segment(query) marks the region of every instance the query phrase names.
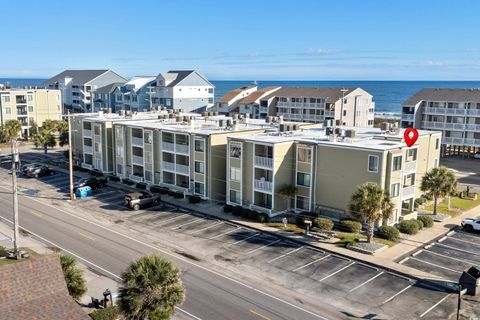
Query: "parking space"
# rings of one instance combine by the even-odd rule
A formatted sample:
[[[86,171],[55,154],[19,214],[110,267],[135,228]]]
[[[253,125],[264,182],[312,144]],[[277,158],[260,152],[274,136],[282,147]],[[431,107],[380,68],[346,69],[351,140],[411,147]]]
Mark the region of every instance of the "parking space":
[[[458,230],[450,232],[444,237],[436,241],[430,243],[421,249],[414,252],[409,256],[399,261],[399,263],[430,273],[450,281],[457,282],[463,271],[472,266],[480,266],[480,235],[471,233],[467,233],[459,229]]]

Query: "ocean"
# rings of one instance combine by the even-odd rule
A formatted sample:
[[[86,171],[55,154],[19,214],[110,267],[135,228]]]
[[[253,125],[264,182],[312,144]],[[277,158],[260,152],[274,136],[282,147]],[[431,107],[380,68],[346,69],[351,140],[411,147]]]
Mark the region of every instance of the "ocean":
[[[399,115],[401,111],[402,103],[422,88],[480,88],[480,81],[265,81],[257,80],[258,87],[273,86],[307,86],[330,87],[358,87],[363,89],[373,95],[377,114],[390,115]],[[235,88],[251,84],[251,81],[217,81],[213,80],[211,81],[215,86],[215,101],[227,92]],[[44,79],[10,79],[0,78],[0,84],[10,83],[13,87],[34,86],[43,86]]]

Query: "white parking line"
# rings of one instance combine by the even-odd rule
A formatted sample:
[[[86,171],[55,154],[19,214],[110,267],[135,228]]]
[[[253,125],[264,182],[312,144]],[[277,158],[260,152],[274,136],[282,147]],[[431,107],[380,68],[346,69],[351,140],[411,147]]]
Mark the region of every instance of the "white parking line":
[[[385,304],[390,301],[394,299],[394,298],[402,293],[414,285],[412,284],[409,285],[389,298],[382,303],[382,305]]]
[[[180,229],[181,227],[191,224],[200,220],[204,220],[201,218],[196,218],[193,220],[188,222],[176,227],[170,229],[175,230]]]
[[[456,258],[446,255],[438,253],[433,251],[427,250],[424,251],[435,255],[437,255],[446,258],[470,264],[474,264],[474,265],[478,263],[478,262]]]
[[[282,258],[293,253],[298,251],[304,247],[301,246],[288,252],[272,259],[267,262],[268,263],[270,263],[277,260]]]
[[[447,238],[450,239],[463,242],[466,243],[472,244],[478,246],[480,246],[480,244],[478,243],[473,242],[465,240],[452,237]]]
[[[424,317],[425,315],[436,307],[449,297],[452,294],[448,294],[439,301],[423,313],[420,316],[420,318]]]
[[[279,242],[282,240],[276,240],[272,242],[265,245],[252,250],[244,254],[250,254],[257,251],[269,246]]]
[[[172,221],[177,219],[180,218],[184,217],[187,214],[180,214],[177,216],[175,216],[171,218],[165,220],[161,220],[159,221],[161,226],[163,224],[166,222]]]
[[[207,238],[211,240],[222,236],[225,235],[229,234],[239,229],[241,229],[241,227],[235,227],[234,229],[227,231],[223,233],[221,233],[212,237],[209,238]]]
[[[384,272],[385,271],[381,271],[381,272],[367,280],[354,288],[349,291],[350,292],[352,292],[365,285],[372,281],[376,278],[383,274]]]
[[[326,276],[320,280],[318,281],[321,282],[322,282],[322,281],[327,279],[340,272],[353,265],[354,263],[355,265],[355,262],[351,262],[351,263],[344,267],[327,276]]]
[[[308,266],[313,264],[326,258],[332,255],[328,254],[316,260],[310,262],[306,264],[296,268],[297,269],[292,270],[292,272],[295,272]]]
[[[233,245],[237,244],[243,241],[245,241],[249,239],[257,236],[261,234],[258,232],[256,233],[254,233],[254,234],[243,239],[237,241],[231,244],[230,245],[230,246]]]
[[[409,258],[415,260],[416,260],[423,263],[433,266],[443,269],[453,272],[461,274],[462,272],[455,270],[436,264],[426,261],[413,257]]]
[[[466,253],[473,255],[479,255],[478,252],[474,252],[465,250],[455,247],[443,244],[444,243],[438,243],[435,245],[445,247],[450,249]]]
[[[190,233],[190,235],[195,234],[199,232],[203,231],[216,226],[223,224],[225,222],[219,221],[215,221],[217,222],[212,225],[202,228],[198,230],[193,231],[195,232]]]

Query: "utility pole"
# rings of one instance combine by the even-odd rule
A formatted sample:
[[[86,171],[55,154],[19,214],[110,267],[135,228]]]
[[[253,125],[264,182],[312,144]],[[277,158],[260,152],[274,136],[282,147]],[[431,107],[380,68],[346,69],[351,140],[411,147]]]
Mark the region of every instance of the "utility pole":
[[[14,252],[17,259],[21,258],[19,250],[18,242],[19,238],[18,215],[18,205],[17,182],[17,178],[16,174],[19,161],[19,157],[17,147],[17,142],[16,138],[11,139],[12,163],[12,182],[13,204],[13,214],[14,236]]]
[[[73,182],[73,161],[72,148],[73,140],[72,142],[71,125],[71,118],[69,109],[67,113],[68,125],[68,142],[69,150],[68,148],[69,158],[69,186],[70,200],[74,201]]]

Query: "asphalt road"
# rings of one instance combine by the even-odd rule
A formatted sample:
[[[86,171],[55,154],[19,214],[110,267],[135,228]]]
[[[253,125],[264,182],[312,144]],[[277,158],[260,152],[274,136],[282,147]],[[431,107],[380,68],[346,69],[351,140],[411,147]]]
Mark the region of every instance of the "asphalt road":
[[[295,299],[302,299],[292,292],[292,296],[282,297],[277,293],[265,292],[263,288],[259,288],[244,283],[173,253],[151,245],[75,216],[71,213],[59,207],[46,203],[41,200],[19,195],[20,225],[30,232],[46,240],[83,260],[92,267],[105,273],[116,279],[127,266],[129,262],[143,255],[155,252],[166,256],[176,263],[183,271],[182,278],[187,291],[187,297],[185,303],[181,306],[182,318],[201,319],[306,319],[335,319],[343,317],[326,305],[304,306],[295,303]],[[8,188],[0,185],[0,217],[11,221],[12,212],[11,195]]]

